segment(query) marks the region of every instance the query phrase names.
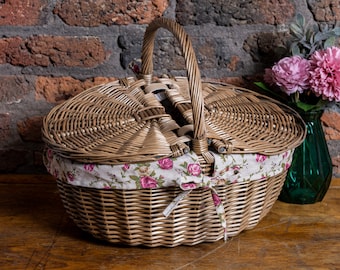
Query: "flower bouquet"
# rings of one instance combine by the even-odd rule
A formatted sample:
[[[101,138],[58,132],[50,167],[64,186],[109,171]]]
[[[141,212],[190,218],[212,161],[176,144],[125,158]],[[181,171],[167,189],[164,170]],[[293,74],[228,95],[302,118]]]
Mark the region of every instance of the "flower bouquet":
[[[279,61],[271,68],[265,69],[264,80],[265,83],[257,82],[255,84],[268,93],[281,100],[286,102],[296,109],[306,111],[323,109],[328,103],[340,101],[340,48],[335,45],[340,35],[340,27],[328,28],[321,29],[317,26],[305,23],[305,19],[302,15],[298,15],[296,22],[291,24],[290,31],[292,37],[290,45],[290,55],[283,58]]]
[[[321,201],[329,187],[332,175],[332,164],[320,119],[325,108],[328,104],[340,101],[340,48],[335,45],[339,45],[340,27],[331,28],[325,27],[321,29],[318,25],[306,24],[303,16],[298,15],[296,22],[292,23],[290,29],[291,38],[290,43],[290,55],[281,59],[270,68],[265,69],[264,82],[256,82],[255,84],[271,96],[278,99],[296,109],[305,121],[307,130],[307,135],[305,141],[295,151],[292,164],[289,171],[279,199],[286,202],[303,204]]]

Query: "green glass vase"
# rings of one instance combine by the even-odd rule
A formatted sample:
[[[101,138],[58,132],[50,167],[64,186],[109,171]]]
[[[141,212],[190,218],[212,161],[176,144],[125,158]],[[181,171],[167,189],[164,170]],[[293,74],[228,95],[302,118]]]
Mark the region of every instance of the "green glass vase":
[[[332,163],[321,122],[321,118],[323,111],[312,111],[308,112],[300,112],[301,117],[303,118],[306,124],[307,135],[303,143],[295,149],[291,166],[288,171],[286,179],[279,197],[279,200],[284,202],[298,204],[310,204],[321,201],[324,197],[329,187],[332,176]]]

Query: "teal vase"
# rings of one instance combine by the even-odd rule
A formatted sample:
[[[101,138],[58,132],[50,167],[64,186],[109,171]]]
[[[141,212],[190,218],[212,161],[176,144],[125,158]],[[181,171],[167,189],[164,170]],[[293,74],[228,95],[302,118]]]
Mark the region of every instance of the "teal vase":
[[[303,118],[306,124],[307,135],[303,143],[295,149],[291,166],[288,171],[286,179],[279,197],[279,200],[284,202],[298,204],[310,204],[321,201],[324,197],[329,187],[332,176],[332,163],[321,122],[321,118],[323,111],[312,111],[308,112],[300,112],[301,117]]]

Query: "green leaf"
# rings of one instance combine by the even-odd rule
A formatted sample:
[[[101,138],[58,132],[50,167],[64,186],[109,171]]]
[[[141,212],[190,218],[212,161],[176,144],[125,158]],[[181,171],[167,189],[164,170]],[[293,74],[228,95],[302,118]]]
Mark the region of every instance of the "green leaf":
[[[336,37],[334,36],[332,36],[330,37],[326,40],[324,44],[324,48],[326,48],[334,46],[334,45],[336,41]]]
[[[327,101],[321,99],[315,104],[309,104],[299,101],[296,102],[296,106],[300,109],[301,109],[306,112],[308,111],[315,110],[319,110],[323,109],[323,108],[327,103]]]
[[[306,112],[314,109],[316,105],[307,104],[303,102],[299,101],[297,101],[296,104],[297,107],[302,110]]]
[[[264,90],[267,91],[271,92],[271,91],[267,86],[265,83],[261,82],[254,82],[255,85]]]
[[[340,27],[336,27],[331,31],[334,32],[335,35],[340,36]]]
[[[186,168],[187,168],[188,164],[186,161],[182,164],[180,164],[181,167]]]
[[[139,177],[135,175],[131,175],[129,176],[130,178],[131,179],[135,181],[139,181]]]
[[[312,24],[311,28],[309,29],[312,31],[315,33],[316,33],[320,32],[319,25],[317,24]]]
[[[254,82],[254,84],[264,91],[269,96],[273,98],[282,102],[284,102],[285,101],[283,97],[269,88],[265,83],[261,82]]]
[[[298,13],[296,17],[296,21],[300,26],[304,27],[305,25],[305,19],[303,15],[299,13]]]
[[[293,43],[291,46],[291,51],[292,55],[300,55],[301,53],[300,49],[297,43]]]
[[[297,24],[293,23],[290,26],[290,30],[292,33],[294,35],[300,39],[304,37],[304,34],[303,29],[300,28]]]
[[[326,35],[320,32],[317,32],[314,36],[314,41],[317,42],[318,42],[327,38],[328,37],[324,36]],[[312,40],[311,43],[313,43]]]
[[[314,43],[312,42],[309,43],[302,40],[300,43],[306,48],[309,49],[313,46],[309,45]]]

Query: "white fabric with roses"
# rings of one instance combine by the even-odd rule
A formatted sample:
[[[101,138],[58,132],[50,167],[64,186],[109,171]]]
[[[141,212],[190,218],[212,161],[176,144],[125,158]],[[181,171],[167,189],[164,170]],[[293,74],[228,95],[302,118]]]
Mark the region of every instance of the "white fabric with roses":
[[[214,187],[214,186],[239,182],[258,180],[277,175],[288,169],[291,163],[293,152],[292,150],[276,155],[267,156],[259,154],[237,154],[223,155],[212,153],[215,158],[214,170],[212,176],[207,176],[203,175],[197,156],[193,151],[177,158],[164,158],[157,161],[132,164],[112,165],[103,165],[78,163],[55,154],[52,150],[47,149],[44,156],[44,161],[49,172],[57,178],[67,182],[72,185],[86,187],[101,189],[132,189],[155,188],[177,186],[184,190],[190,190],[201,187]]]

